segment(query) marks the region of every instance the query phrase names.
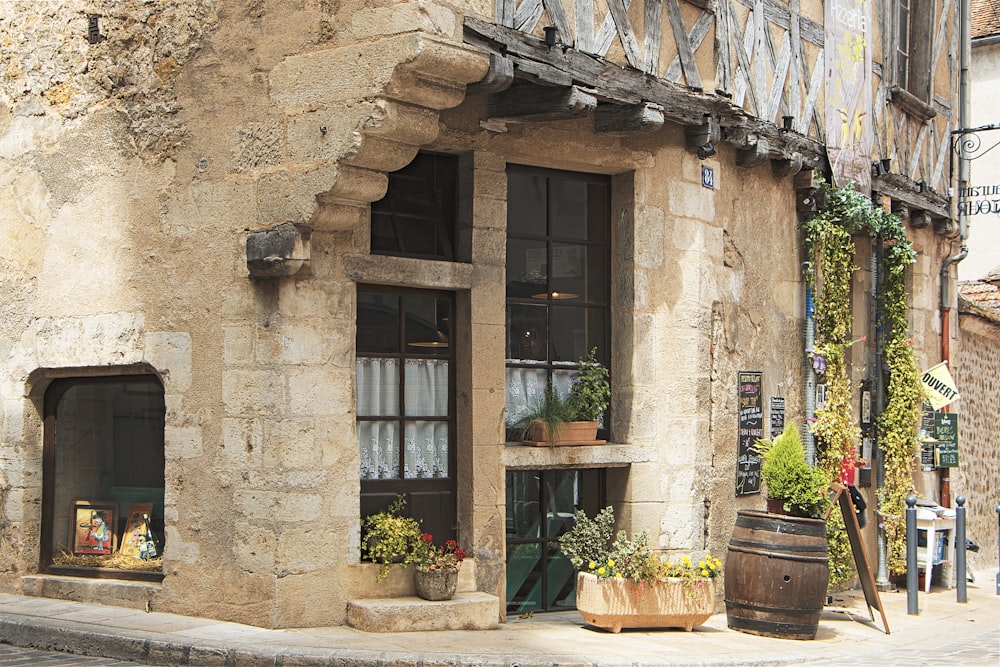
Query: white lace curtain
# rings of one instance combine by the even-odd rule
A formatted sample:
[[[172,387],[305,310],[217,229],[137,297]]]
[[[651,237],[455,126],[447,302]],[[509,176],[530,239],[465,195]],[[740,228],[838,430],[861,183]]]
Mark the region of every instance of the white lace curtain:
[[[546,368],[516,367],[506,367],[506,412],[505,423],[507,428],[514,428],[529,412],[533,410],[544,400],[548,376]],[[557,396],[564,398],[568,396],[575,371],[565,370],[555,370],[552,376],[553,388]],[[517,361],[508,359],[508,363]]]
[[[395,417],[390,420],[364,420],[357,423],[362,479],[423,478],[448,476],[449,425],[447,421],[419,420],[412,417],[448,417],[449,379],[448,361],[443,359],[408,359],[404,361],[405,387],[403,398],[405,409],[402,442],[404,449],[403,472],[399,470],[400,422],[394,418],[400,414],[399,360],[393,359],[358,357],[356,361],[357,393],[357,415],[367,417]]]

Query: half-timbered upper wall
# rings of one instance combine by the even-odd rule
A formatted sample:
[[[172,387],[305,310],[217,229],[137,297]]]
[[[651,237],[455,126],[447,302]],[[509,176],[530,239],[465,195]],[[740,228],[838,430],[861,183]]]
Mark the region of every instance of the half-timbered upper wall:
[[[779,126],[787,116],[796,132],[821,143],[825,134],[824,77],[829,55],[825,50],[824,3],[815,0],[543,0],[494,0],[487,21],[544,39],[548,28],[556,43],[703,93],[717,94],[748,115]],[[900,30],[897,0],[875,0],[870,6],[874,141],[871,160],[892,159],[890,171],[941,193],[947,190],[947,160],[957,75],[955,21],[958,0],[910,0],[913,15],[910,29],[911,75],[908,89],[898,81],[897,37]],[[467,3],[470,10],[483,11],[483,1]],[[911,92],[918,86],[927,92]]]
[[[878,45],[881,58],[876,64],[876,101],[888,103],[875,105],[876,159],[888,158],[892,160],[891,170],[938,192],[946,192],[949,184],[949,165],[950,133],[957,121],[958,36],[956,15],[958,8],[958,0],[928,0],[924,4],[912,3],[909,43],[909,82],[900,81],[900,67],[897,38],[900,29],[898,0],[877,0],[873,8],[879,33]]]

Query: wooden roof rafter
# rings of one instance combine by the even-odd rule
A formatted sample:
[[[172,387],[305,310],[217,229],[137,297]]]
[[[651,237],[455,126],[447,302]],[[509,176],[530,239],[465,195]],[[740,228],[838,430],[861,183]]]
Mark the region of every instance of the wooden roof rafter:
[[[748,163],[759,164],[761,157],[789,161],[808,169],[820,164],[825,155],[821,143],[792,131],[786,131],[745,111],[724,96],[707,93],[654,76],[640,70],[621,66],[562,44],[550,46],[535,36],[468,15],[465,20],[465,41],[491,53],[492,57],[510,63],[511,80],[523,80],[514,92],[493,92],[490,103],[492,120],[529,122],[574,117],[595,111],[595,126],[601,131],[615,131],[615,122],[623,123],[616,129],[621,133],[629,131],[650,131],[667,121],[687,126],[702,124],[708,115],[725,128],[724,139],[748,152]],[[591,96],[595,103],[592,109],[565,104],[568,99]],[[540,90],[553,87],[572,88],[575,92],[554,93]],[[547,111],[537,106],[546,100],[561,100]],[[532,92],[528,101],[526,83],[533,83],[539,91]],[[629,108],[611,110],[604,105]]]

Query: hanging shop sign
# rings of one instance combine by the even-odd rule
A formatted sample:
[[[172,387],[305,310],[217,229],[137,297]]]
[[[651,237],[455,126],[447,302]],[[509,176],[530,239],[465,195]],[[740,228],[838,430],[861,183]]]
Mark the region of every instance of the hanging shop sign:
[[[757,441],[763,437],[762,382],[762,373],[758,371],[738,371],[738,393],[739,403],[736,496],[755,494],[760,492],[760,457],[754,448]]]
[[[845,188],[852,180],[859,192],[868,193],[871,188],[871,155],[874,141],[872,95],[872,55],[870,3],[865,0],[828,0],[825,4],[825,18],[824,25],[827,60],[825,87],[826,122],[825,139],[834,185]]]
[[[938,442],[935,449],[935,466],[940,467],[958,467],[958,415],[951,413],[935,413],[935,437]]]
[[[945,361],[934,366],[923,373],[921,378],[921,382],[928,400],[934,410],[939,410],[960,398],[960,394],[947,366],[947,362]]]

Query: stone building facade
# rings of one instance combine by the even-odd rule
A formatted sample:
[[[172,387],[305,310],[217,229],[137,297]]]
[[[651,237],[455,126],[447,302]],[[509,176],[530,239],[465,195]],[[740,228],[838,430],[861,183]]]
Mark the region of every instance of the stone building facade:
[[[761,371],[763,397],[784,397],[787,418],[804,418],[804,256],[798,223],[812,167],[824,168],[823,9],[819,2],[602,2],[479,0],[125,3],[21,2],[0,20],[0,203],[3,207],[0,340],[0,591],[107,602],[282,628],[346,623],[350,601],[410,594],[412,583],[398,572],[381,584],[359,556],[361,516],[402,489],[425,521],[453,534],[472,555],[460,585],[486,626],[511,610],[572,604],[546,537],[578,506],[615,505],[622,528],[648,531],[654,547],[667,553],[725,552],[737,509],[763,507],[759,495],[736,496],[738,371]],[[912,272],[911,326],[920,365],[940,361],[939,267],[955,250],[946,159],[954,113],[953,15],[933,14],[933,40],[912,40],[932,75],[915,94],[900,86],[896,14],[887,2],[872,11],[874,161],[882,161],[870,186],[880,202],[905,216],[918,256]],[[613,396],[600,447],[529,447],[507,441],[512,386],[561,374],[593,346],[611,371]],[[89,549],[90,519],[116,509],[118,530],[147,507],[163,548],[162,569],[138,574],[118,567],[109,578],[60,555]],[[872,331],[870,240],[859,236],[855,284],[856,338]],[[871,344],[852,347],[852,374],[858,383],[877,365]],[[400,394],[392,408],[375,405],[391,388]],[[436,452],[402,450],[418,439]],[[409,371],[433,375],[418,386]]]
[[[997,562],[998,492],[995,472],[1000,462],[1000,435],[994,425],[997,411],[997,372],[1000,368],[1000,271],[994,270],[981,280],[961,282],[959,296],[960,346],[963,363],[958,369],[956,380],[962,388],[960,439],[962,456],[956,488],[967,498],[967,537],[980,546],[979,552],[968,552],[969,567],[990,572]]]

